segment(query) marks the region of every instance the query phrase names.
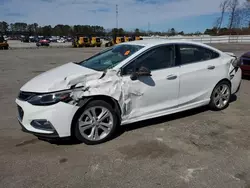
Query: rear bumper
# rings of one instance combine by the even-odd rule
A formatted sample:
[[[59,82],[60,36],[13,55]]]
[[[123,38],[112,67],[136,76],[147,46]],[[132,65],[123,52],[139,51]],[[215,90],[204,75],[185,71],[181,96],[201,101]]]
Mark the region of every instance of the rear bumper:
[[[231,89],[231,93],[234,94],[238,92],[240,88],[242,79],[242,72],[241,68],[236,68],[234,72],[233,76],[231,80],[232,87]]]
[[[238,93],[241,87],[241,81],[237,89],[233,94],[234,94]]]

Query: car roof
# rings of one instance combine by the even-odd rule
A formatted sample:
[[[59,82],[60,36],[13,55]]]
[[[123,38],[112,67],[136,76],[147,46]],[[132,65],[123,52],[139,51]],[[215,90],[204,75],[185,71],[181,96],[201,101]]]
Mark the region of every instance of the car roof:
[[[178,40],[160,39],[148,39],[144,40],[140,40],[132,41],[121,43],[122,44],[140,45],[147,47],[150,47],[159,45],[164,44],[181,43],[198,45],[206,47],[210,47],[211,49],[211,46],[209,46],[203,43],[199,42],[197,42],[189,40],[182,39]]]

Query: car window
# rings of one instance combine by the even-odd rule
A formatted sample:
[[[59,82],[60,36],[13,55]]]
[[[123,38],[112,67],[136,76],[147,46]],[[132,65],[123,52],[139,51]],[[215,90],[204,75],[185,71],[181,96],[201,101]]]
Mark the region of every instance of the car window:
[[[136,71],[141,67],[145,67],[149,69],[150,71],[167,68],[173,67],[175,64],[175,50],[173,45],[167,45],[169,46],[164,46],[158,47],[149,51],[144,54],[140,56],[135,60],[126,66],[123,70],[123,75],[127,75],[132,73],[132,72]]]
[[[192,63],[209,60],[219,57],[219,54],[213,51],[206,48],[200,47],[201,46],[189,45],[179,45],[181,61],[182,64],[187,64]]]
[[[117,65],[122,61],[126,59],[133,54],[145,46],[137,45],[133,45],[129,44],[129,45],[122,44],[110,48],[107,50],[105,50],[79,63],[78,64],[84,67],[92,69],[99,71],[105,71],[106,69],[110,69]]]

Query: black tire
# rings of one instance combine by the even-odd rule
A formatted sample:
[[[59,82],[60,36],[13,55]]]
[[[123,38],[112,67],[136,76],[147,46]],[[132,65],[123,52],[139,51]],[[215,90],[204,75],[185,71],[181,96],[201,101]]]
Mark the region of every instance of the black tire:
[[[9,48],[10,47],[6,46],[5,45],[4,50],[8,50]]]
[[[111,43],[109,42],[105,44],[106,47],[110,47],[111,45]]]
[[[213,90],[212,94],[211,94],[209,106],[211,110],[216,111],[218,111],[226,109],[229,105],[231,97],[231,86],[229,82],[230,81],[222,81],[218,83]],[[217,106],[215,101],[216,93],[217,89],[221,88],[224,84],[226,86],[230,89],[228,89],[229,95],[228,93],[229,97],[229,98],[224,106],[220,107],[218,107],[218,104]]]
[[[74,136],[77,140],[82,142],[88,145],[93,145],[103,143],[113,138],[119,125],[118,125],[119,123],[117,114],[110,104],[102,100],[94,100],[92,101],[91,101],[79,111],[80,112],[74,117],[74,121],[72,125],[72,136]],[[100,107],[100,106],[105,108],[110,111],[113,118],[113,125],[111,129],[110,130],[109,134],[105,137],[99,140],[91,140],[84,138],[80,132],[79,127],[78,120],[84,112],[88,109],[92,107],[96,107],[96,106]]]

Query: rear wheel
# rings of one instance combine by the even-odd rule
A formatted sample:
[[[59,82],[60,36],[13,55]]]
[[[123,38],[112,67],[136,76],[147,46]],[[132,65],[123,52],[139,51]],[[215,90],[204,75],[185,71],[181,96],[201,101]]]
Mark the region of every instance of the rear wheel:
[[[100,100],[96,100],[88,103],[77,116],[76,119],[75,123],[73,125],[73,129],[75,137],[80,141],[84,142],[85,144],[92,145],[102,143],[108,140],[114,135],[118,125],[118,119],[117,115],[111,105],[104,101]]]
[[[231,87],[229,83],[230,82],[225,81],[221,81],[223,82],[218,83],[214,89],[212,93],[210,103],[209,105],[212,110],[216,110],[217,111],[222,110],[228,107],[230,101],[231,93]]]

